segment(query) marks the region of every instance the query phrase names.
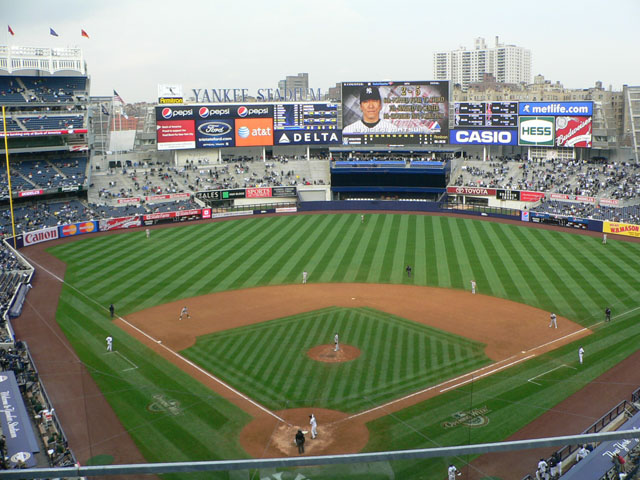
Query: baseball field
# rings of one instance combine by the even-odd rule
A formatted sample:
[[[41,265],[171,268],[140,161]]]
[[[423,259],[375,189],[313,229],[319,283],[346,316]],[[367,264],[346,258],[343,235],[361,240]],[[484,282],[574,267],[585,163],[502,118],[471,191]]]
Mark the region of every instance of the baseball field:
[[[640,244],[611,240],[603,246],[599,238],[515,225],[441,216],[398,214],[367,214],[363,224],[359,214],[314,214],[256,218],[154,229],[148,240],[143,230],[86,238],[53,246],[48,251],[67,265],[56,317],[71,345],[147,461],[168,462],[298,455],[292,442],[296,427],[308,429],[307,415],[314,411],[318,420],[319,439],[306,441],[309,454],[413,449],[503,440],[635,352],[640,336]],[[302,478],[442,478],[450,461],[460,466],[472,459],[441,459],[350,467],[297,469]],[[274,478],[275,471],[243,476],[226,473],[166,475],[170,478]],[[110,461],[98,444],[91,449],[93,463]],[[549,312],[558,314],[558,329],[549,328]],[[341,351],[333,352],[333,334],[340,333]],[[106,336],[113,336],[115,352],[106,353]],[[603,323],[606,306],[613,310],[613,322]],[[578,364],[578,347],[585,347],[585,363]],[[182,307],[187,305],[191,318],[178,319]],[[470,280],[477,282],[478,294],[470,294]],[[301,285],[302,271],[310,272],[307,285]],[[115,304],[116,318],[110,319],[108,305]]]

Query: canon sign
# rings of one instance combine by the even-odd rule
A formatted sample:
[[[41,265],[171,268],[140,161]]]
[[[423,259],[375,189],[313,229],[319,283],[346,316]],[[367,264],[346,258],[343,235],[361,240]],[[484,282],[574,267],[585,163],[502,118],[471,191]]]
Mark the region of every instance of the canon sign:
[[[515,130],[502,130],[454,130],[450,132],[450,144],[483,145],[517,145],[517,134]]]
[[[36,244],[41,242],[53,240],[59,238],[58,229],[57,227],[52,227],[44,229],[31,232],[25,233],[23,237],[25,246]]]

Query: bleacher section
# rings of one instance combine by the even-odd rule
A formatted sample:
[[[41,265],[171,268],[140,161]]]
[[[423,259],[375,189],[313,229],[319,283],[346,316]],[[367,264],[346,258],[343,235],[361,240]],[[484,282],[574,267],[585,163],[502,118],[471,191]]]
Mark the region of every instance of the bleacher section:
[[[44,190],[62,187],[72,187],[85,185],[87,178],[87,167],[88,159],[84,157],[51,158],[50,160],[42,159],[25,160],[11,164],[11,185],[13,193],[29,190],[40,189]],[[0,193],[3,198],[8,197],[8,180],[6,172],[0,172],[0,180],[1,184]]]
[[[80,114],[74,115],[49,115],[31,116],[29,117],[23,116],[17,118],[29,131],[40,130],[78,129],[84,127],[84,115]]]

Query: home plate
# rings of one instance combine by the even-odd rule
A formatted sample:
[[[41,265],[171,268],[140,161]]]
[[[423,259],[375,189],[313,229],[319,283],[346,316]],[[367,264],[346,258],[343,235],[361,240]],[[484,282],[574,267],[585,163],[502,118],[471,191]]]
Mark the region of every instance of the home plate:
[[[526,353],[526,351],[521,351],[521,353]]]
[[[353,297],[350,299],[354,300],[357,298]]]

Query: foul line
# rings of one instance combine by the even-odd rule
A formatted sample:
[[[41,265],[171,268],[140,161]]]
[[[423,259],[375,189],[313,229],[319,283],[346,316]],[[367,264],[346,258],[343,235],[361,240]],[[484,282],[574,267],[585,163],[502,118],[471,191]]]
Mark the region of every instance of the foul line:
[[[292,425],[279,416],[232,387],[184,357],[162,344],[159,341],[118,315],[117,318],[127,325],[152,341],[156,344],[172,354],[179,359],[197,370],[201,373],[213,380],[237,395],[269,415],[290,426]],[[108,311],[108,309],[86,294],[67,282],[36,262],[30,261],[37,266],[62,283],[68,286],[88,300]]]
[[[413,397],[441,387],[448,384],[472,375],[472,378],[466,381],[441,391],[442,392],[447,390],[464,384],[475,379],[488,375],[519,362],[535,356],[536,355],[531,355],[480,375],[476,375],[482,371],[496,366],[515,357],[515,355],[505,359],[501,360],[497,362],[478,369],[472,372],[466,373],[457,377],[421,390],[400,398],[362,412],[360,412],[333,423],[340,423],[375,411],[406,400]]]
[[[536,356],[532,354],[497,368],[491,371],[482,374],[477,376],[473,375],[472,378],[466,380],[457,384],[445,388],[440,390],[440,393],[442,393],[466,384],[473,381],[486,376],[492,374],[509,367],[521,362],[530,359]]]
[[[114,350],[113,352],[107,352],[105,355],[112,353],[118,354],[118,355],[132,366],[131,368],[128,368],[121,371],[124,372],[134,370],[139,368],[138,366],[118,351]]]
[[[566,367],[571,368],[575,370],[575,368],[565,364],[563,364],[550,370],[544,372],[536,376],[530,378],[528,381],[537,385],[542,385],[538,383],[533,381],[535,379],[545,375],[561,368]]]

